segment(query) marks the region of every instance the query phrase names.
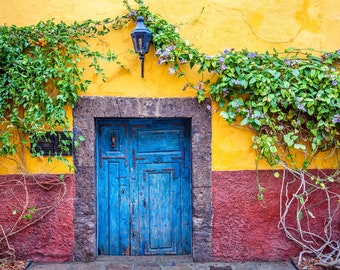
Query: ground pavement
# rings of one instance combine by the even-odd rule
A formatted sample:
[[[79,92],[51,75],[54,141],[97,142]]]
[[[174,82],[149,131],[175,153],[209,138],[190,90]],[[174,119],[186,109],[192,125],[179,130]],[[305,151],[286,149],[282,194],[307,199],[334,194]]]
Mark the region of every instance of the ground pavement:
[[[256,262],[234,263],[217,262],[201,263],[194,263],[191,256],[168,256],[164,257],[160,256],[134,257],[117,257],[99,256],[96,261],[89,263],[78,262],[64,263],[50,263],[46,264],[40,263],[32,263],[28,268],[28,270],[294,270],[296,269],[291,262]]]

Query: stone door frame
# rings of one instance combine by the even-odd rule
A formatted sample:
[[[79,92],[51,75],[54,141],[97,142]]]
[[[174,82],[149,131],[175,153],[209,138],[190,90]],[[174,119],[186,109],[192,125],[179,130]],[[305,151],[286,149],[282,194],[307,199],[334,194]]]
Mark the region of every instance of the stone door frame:
[[[111,97],[91,97],[83,96],[73,110],[73,130],[76,137],[81,135],[85,137],[87,141],[81,142],[74,155],[74,163],[76,167],[75,176],[74,237],[74,260],[79,261],[94,261],[97,256],[97,213],[95,165],[95,143],[96,139],[95,128],[95,120],[101,118],[191,118],[192,178],[192,238],[193,242],[192,255],[194,261],[212,261],[212,201],[211,178],[211,119],[210,114],[205,105],[198,105],[196,98],[133,98]]]

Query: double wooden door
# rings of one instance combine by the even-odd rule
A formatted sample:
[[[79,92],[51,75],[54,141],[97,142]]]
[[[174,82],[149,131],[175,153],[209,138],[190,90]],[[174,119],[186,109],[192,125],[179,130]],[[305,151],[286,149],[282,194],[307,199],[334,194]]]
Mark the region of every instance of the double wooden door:
[[[191,124],[189,119],[98,119],[96,123],[97,218],[98,255],[162,255],[171,254],[176,255],[191,254],[192,236],[191,191],[191,169],[190,128]]]

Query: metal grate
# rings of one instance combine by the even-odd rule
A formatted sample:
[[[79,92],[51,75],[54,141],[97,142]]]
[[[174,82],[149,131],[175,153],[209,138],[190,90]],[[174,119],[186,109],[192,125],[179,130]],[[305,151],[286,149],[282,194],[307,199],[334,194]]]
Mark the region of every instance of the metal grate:
[[[46,133],[44,137],[35,140],[34,139],[35,143],[31,144],[31,153],[38,153],[43,156],[51,156],[56,155],[71,156],[73,153],[72,140],[67,136],[66,132],[55,132],[55,134],[47,133]]]

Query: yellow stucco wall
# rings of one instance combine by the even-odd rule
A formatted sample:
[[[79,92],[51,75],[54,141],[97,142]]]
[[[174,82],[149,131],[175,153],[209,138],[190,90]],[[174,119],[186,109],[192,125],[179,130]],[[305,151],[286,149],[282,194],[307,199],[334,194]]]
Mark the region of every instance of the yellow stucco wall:
[[[171,23],[183,25],[179,28],[180,33],[201,51],[210,54],[218,53],[226,48],[239,50],[245,48],[262,52],[274,48],[281,50],[290,47],[306,48],[311,47],[315,49],[332,50],[340,48],[340,0],[264,0],[260,1],[246,0],[179,0],[175,1],[165,0],[144,0],[152,11],[159,14]],[[132,46],[130,36],[131,28],[125,28],[93,41],[93,46],[100,51],[110,49],[119,54],[120,59],[129,69],[128,73],[120,69],[111,63],[103,63],[108,79],[105,83],[89,72],[86,76],[94,81],[86,95],[134,97],[179,97],[196,96],[193,90],[181,91],[185,80],[170,77],[166,66],[159,67],[153,50],[146,56],[145,65],[145,79],[140,78],[139,58],[128,51]],[[88,19],[100,20],[109,17],[113,18],[126,12],[120,0],[57,0],[2,0],[0,8],[0,24],[28,25],[53,18],[57,21],[73,22]],[[216,113],[212,118],[213,134],[212,142],[213,156],[213,170],[232,170],[255,169],[254,152],[250,147],[252,132],[239,128],[227,125]],[[55,173],[68,172],[58,163],[49,164],[45,158],[32,160],[25,154],[27,172],[35,173]],[[1,159],[0,174],[16,173],[15,164],[10,161]],[[263,162],[261,168],[269,168]]]

